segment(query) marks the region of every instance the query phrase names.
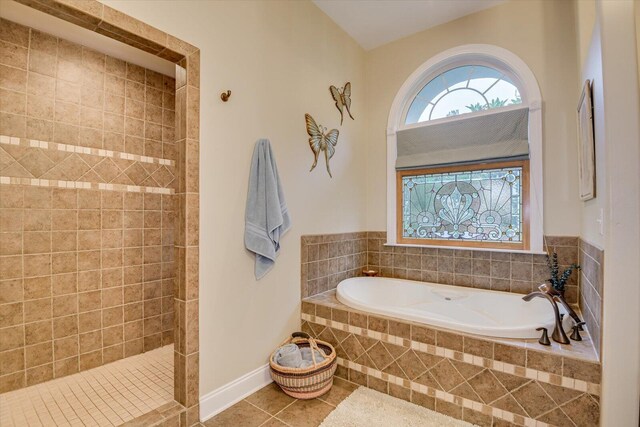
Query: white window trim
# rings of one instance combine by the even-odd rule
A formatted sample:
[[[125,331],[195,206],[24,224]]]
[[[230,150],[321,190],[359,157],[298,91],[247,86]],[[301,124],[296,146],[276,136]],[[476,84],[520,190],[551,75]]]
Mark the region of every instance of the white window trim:
[[[391,106],[387,128],[387,245],[410,246],[413,245],[398,245],[396,235],[396,172],[395,165],[397,154],[397,131],[414,125],[405,126],[404,121],[408,108],[416,95],[428,81],[443,71],[458,66],[474,64],[487,65],[505,72],[522,91],[521,96],[523,101],[518,107],[529,107],[530,189],[530,249],[524,252],[543,253],[543,179],[542,156],[542,99],[536,78],[525,62],[512,52],[497,46],[482,44],[470,44],[453,48],[436,55],[424,63],[408,77],[398,92]],[[473,115],[466,114],[455,119],[464,119]],[[461,247],[458,249],[473,249],[468,247]],[[419,246],[431,246],[427,244]]]

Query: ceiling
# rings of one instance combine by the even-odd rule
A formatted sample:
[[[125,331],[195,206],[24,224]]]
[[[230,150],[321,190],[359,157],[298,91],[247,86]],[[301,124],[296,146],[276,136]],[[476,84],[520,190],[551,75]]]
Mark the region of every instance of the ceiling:
[[[358,42],[364,49],[369,50],[401,38],[458,18],[504,3],[507,0],[355,0],[314,0],[312,1],[346,32]]]

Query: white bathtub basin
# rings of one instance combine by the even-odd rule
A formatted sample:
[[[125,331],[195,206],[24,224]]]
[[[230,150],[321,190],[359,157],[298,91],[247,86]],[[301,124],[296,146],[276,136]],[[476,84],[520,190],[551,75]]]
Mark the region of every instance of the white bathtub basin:
[[[337,286],[337,297],[339,301],[348,306],[356,309],[458,331],[491,337],[514,338],[540,338],[540,333],[535,329],[542,326],[547,328],[550,337],[554,326],[554,316],[552,307],[546,299],[536,298],[528,302],[523,301],[521,294],[461,287],[398,279],[370,277],[357,277],[344,280]],[[564,309],[559,307],[562,313]]]

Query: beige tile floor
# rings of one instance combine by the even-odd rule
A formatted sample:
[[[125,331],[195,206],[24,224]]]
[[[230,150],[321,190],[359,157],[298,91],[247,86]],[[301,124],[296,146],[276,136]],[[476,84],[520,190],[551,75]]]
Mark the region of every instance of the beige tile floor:
[[[173,344],[69,376],[57,379],[0,395],[0,427],[42,426],[116,426],[140,416],[173,400]]]
[[[329,413],[333,411],[339,403],[351,394],[359,386],[335,377],[333,387],[329,392],[319,398],[310,400],[298,400],[284,394],[275,383],[270,384],[219,414],[203,423],[207,427],[274,427],[279,426],[302,427],[318,427]]]

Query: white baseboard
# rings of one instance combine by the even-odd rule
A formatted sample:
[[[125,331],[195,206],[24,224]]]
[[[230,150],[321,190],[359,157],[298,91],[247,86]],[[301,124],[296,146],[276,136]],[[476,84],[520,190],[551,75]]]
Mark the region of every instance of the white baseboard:
[[[271,383],[272,381],[270,373],[269,364],[266,364],[219,388],[205,395],[200,398],[200,420],[204,421],[219,413],[253,393]]]

